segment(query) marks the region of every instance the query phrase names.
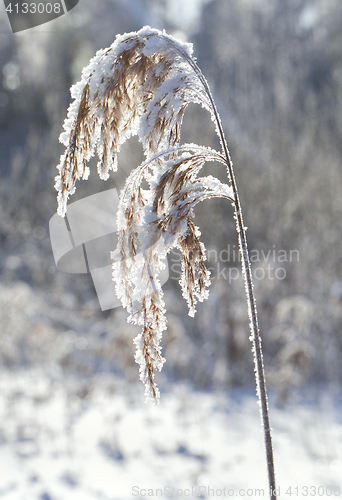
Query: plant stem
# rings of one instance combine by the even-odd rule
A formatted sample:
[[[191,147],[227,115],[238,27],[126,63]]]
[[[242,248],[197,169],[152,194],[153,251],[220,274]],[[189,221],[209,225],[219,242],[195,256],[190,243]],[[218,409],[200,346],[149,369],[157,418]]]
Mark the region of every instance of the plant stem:
[[[217,129],[224,155],[226,160],[227,172],[233,190],[234,196],[233,204],[235,211],[236,226],[239,242],[239,248],[242,260],[242,268],[244,276],[245,288],[250,325],[252,348],[255,366],[255,373],[257,393],[260,405],[260,411],[264,434],[270,495],[270,500],[276,500],[276,489],[274,465],[272,440],[269,416],[267,396],[262,349],[258,323],[257,309],[253,289],[253,282],[246,237],[241,208],[232,162],[223,130],[220,118],[208,84],[200,69],[191,57],[184,51],[176,47],[177,51],[182,54],[189,64],[195,71],[205,90],[211,105],[213,114],[215,118]]]
[[[256,382],[257,392],[260,404],[260,410],[264,434],[264,438],[267,462],[268,476],[271,500],[276,500],[276,489],[274,465],[272,440],[269,415],[265,376],[261,340],[259,332],[258,320],[256,303],[253,288],[253,283],[251,269],[248,252],[247,243],[238,194],[236,190],[236,196],[234,201],[236,224],[239,240],[239,247],[242,260],[242,265],[244,277],[246,294],[250,324],[253,358],[254,356]]]
[[[226,159],[228,177],[231,183],[234,195],[234,200],[233,204],[235,211],[236,226],[239,242],[239,249],[242,260],[242,268],[244,276],[245,288],[250,326],[253,356],[255,365],[255,373],[257,393],[260,405],[260,411],[264,434],[264,439],[266,454],[270,496],[271,500],[276,500],[276,488],[272,440],[268,406],[267,394],[261,340],[259,332],[257,309],[253,288],[253,282],[246,235],[246,229],[244,225],[240,202],[234,172],[233,166],[219,115],[208,85],[202,74],[200,78],[205,87],[212,106],[217,123],[218,130],[224,155]]]
[[[270,424],[264,367],[261,340],[259,332],[257,309],[253,288],[253,282],[246,237],[240,202],[233,169],[233,166],[223,133],[220,121],[219,124],[219,129],[223,137],[223,147],[227,163],[227,168],[234,194],[234,204],[236,224],[239,242],[239,248],[242,259],[242,267],[244,276],[245,288],[250,325],[252,348],[255,366],[255,373],[257,392],[260,404],[260,411],[264,434],[264,439],[266,454],[270,496],[271,500],[276,500],[276,487],[271,430]]]
[[[228,177],[231,183],[234,195],[234,200],[233,204],[235,211],[236,226],[239,242],[239,249],[242,260],[242,268],[244,276],[245,288],[250,325],[252,348],[255,366],[255,373],[257,393],[260,405],[260,411],[264,434],[264,439],[266,454],[270,496],[271,500],[276,500],[276,488],[272,441],[269,414],[263,358],[261,342],[259,331],[257,310],[255,298],[253,290],[253,282],[246,235],[246,229],[244,225],[241,207],[234,172],[233,165],[218,112],[209,88],[205,79],[200,77],[207,91],[217,123],[218,130],[224,155],[226,159]]]

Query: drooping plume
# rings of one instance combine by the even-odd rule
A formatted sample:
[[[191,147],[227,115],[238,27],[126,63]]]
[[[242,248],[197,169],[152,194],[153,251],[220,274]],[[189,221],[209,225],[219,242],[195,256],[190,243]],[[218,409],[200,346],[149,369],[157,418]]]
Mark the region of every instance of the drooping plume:
[[[207,297],[210,280],[205,264],[205,247],[199,240],[200,233],[193,221],[193,207],[202,200],[217,196],[230,199],[233,205],[244,279],[255,369],[256,384],[263,426],[271,500],[276,500],[276,489],[272,443],[261,342],[245,229],[232,163],[217,110],[205,78],[192,58],[192,45],[183,43],[160,31],[145,27],[140,31],[118,36],[112,46],[98,52],[83,71],[82,80],[70,89],[74,100],[69,109],[60,140],[67,148],[58,165],[59,172],[55,186],[58,191],[58,213],[64,217],[69,196],[74,193],[76,179],[86,179],[90,173],[86,163],[97,152],[99,158],[98,173],[103,180],[108,179],[110,170],[117,170],[117,154],[125,141],[133,135],[139,135],[147,161],[131,173],[121,194],[118,215],[118,244],[114,254],[113,274],[117,294],[129,314],[129,321],[142,326],[142,331],[134,340],[136,347],[135,359],[140,366],[140,378],[144,382],[146,399],[158,402],[159,392],[154,381],[155,370],[160,370],[165,360],[161,354],[160,340],[166,324],[163,294],[158,276],[164,264],[163,259],[171,248],[176,247],[182,252],[182,274],[180,283],[184,297],[187,301],[190,315],[194,316],[196,303]],[[199,103],[209,111],[222,147],[221,153],[191,144],[180,146],[180,130],[185,109],[189,103]],[[225,185],[212,177],[198,178],[198,174],[205,162],[214,160],[225,164],[230,185]],[[141,186],[143,180],[147,181],[150,189],[144,190]]]
[[[58,213],[64,217],[69,196],[74,193],[76,180],[89,176],[87,163],[94,154],[98,155],[98,173],[103,180],[109,179],[109,170],[117,170],[117,155],[123,143],[133,135],[138,135],[147,160],[131,173],[121,194],[117,220],[118,241],[113,268],[113,278],[116,283],[116,293],[129,313],[129,321],[142,326],[142,332],[134,341],[137,348],[135,359],[140,365],[140,377],[145,384],[147,399],[158,400],[159,393],[154,381],[154,370],[160,370],[165,360],[161,355],[160,343],[162,331],[166,329],[165,306],[159,278],[167,253],[173,248],[178,248],[182,255],[182,272],[180,284],[192,317],[195,313],[196,303],[207,298],[210,275],[204,264],[206,258],[204,245],[199,240],[200,232],[193,222],[193,207],[202,200],[218,196],[233,200],[234,195],[231,187],[210,176],[199,179],[198,174],[206,161],[217,161],[227,165],[224,154],[211,149],[191,144],[180,146],[180,132],[184,113],[188,103],[198,103],[209,111],[223,146],[219,118],[206,81],[192,57],[192,45],[183,43],[160,31],[145,27],[139,31],[119,36],[108,49],[100,50],[83,71],[82,80],[70,89],[74,101],[69,108],[60,140],[67,147],[58,167],[60,174],[55,180],[58,192]],[[148,182],[149,190],[144,190],[141,186],[143,180]]]
[[[175,146],[179,143],[181,125],[185,109],[190,102],[197,103],[212,111],[209,97],[195,68],[191,66],[192,45],[182,43],[163,32],[146,27],[139,31],[119,36],[109,48],[98,51],[87,67],[82,71],[82,80],[70,88],[74,102],[70,105],[67,118],[64,123],[65,132],[61,134],[60,141],[67,147],[59,165],[60,174],[56,179],[56,187],[59,192],[59,201],[58,213],[63,216],[66,210],[66,205],[69,195],[74,193],[76,180],[81,178],[86,179],[90,173],[86,163],[97,152],[99,158],[98,171],[101,178],[105,180],[109,178],[109,170],[117,170],[117,155],[123,143],[133,135],[138,135],[147,157]]]

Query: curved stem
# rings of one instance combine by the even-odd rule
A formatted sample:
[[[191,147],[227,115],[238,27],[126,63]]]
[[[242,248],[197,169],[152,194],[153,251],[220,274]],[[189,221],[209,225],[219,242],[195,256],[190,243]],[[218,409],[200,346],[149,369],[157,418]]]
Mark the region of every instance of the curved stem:
[[[243,271],[250,324],[253,357],[254,357],[257,393],[260,401],[260,410],[263,427],[266,453],[270,495],[271,500],[276,500],[276,488],[272,440],[269,415],[265,376],[261,340],[259,332],[258,320],[256,303],[253,288],[253,283],[245,230],[238,193],[236,188],[236,184],[232,183],[235,198],[234,202],[236,225],[239,241],[239,248],[242,259],[242,267]],[[230,173],[232,181],[235,182],[233,169]]]
[[[265,376],[261,340],[259,332],[258,320],[256,303],[253,288],[253,282],[248,250],[246,235],[246,229],[244,225],[240,202],[232,162],[219,115],[207,82],[201,71],[197,65],[186,52],[181,51],[184,57],[195,71],[205,89],[207,95],[217,124],[218,134],[226,161],[227,171],[228,177],[232,187],[234,195],[233,205],[235,210],[236,227],[238,235],[240,255],[241,254],[247,303],[252,345],[252,349],[255,366],[255,373],[257,393],[260,404],[260,411],[264,434],[264,439],[266,454],[270,496],[271,500],[276,500],[276,488],[272,441],[269,415]]]
[[[246,234],[246,229],[244,225],[240,202],[232,163],[229,152],[223,132],[220,120],[218,118],[218,127],[221,135],[221,139],[227,163],[227,167],[234,195],[233,205],[235,210],[236,227],[239,241],[239,248],[242,260],[242,268],[243,272],[250,325],[253,357],[254,357],[257,393],[260,403],[260,410],[263,427],[265,444],[270,495],[271,500],[276,500],[276,488],[272,441],[269,415],[265,376],[261,340],[259,332],[257,309],[253,288],[253,282],[248,250]],[[215,106],[216,115],[218,116]]]
[[[239,248],[242,260],[242,268],[244,276],[245,289],[249,316],[253,356],[254,358],[257,393],[260,403],[260,412],[263,426],[270,494],[271,500],[276,500],[276,488],[274,464],[272,439],[269,415],[267,394],[261,340],[259,331],[257,309],[253,288],[253,282],[246,235],[246,229],[244,225],[240,202],[232,163],[220,120],[214,102],[212,101],[214,108],[215,115],[218,119],[218,127],[221,137],[221,141],[226,159],[228,172],[234,195],[233,205],[235,210],[236,227],[239,241]]]

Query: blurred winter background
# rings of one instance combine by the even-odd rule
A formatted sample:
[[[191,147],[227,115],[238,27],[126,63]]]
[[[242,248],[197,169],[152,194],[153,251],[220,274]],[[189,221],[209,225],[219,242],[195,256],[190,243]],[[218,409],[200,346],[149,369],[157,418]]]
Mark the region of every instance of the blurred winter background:
[[[217,199],[198,206],[195,223],[201,227],[213,278],[209,300],[199,306],[195,319],[189,318],[178,285],[178,256],[170,255],[170,278],[164,287],[168,314],[168,329],[163,338],[163,353],[168,361],[157,378],[162,400],[158,408],[145,405],[132,340],[138,332],[126,322],[126,313],[119,308],[102,312],[89,274],[64,274],[56,269],[49,239],[49,221],[56,210],[55,169],[64,148],[57,142],[70,100],[69,88],[98,49],[111,45],[116,34],[136,30],[147,24],[194,43],[195,56],[209,82],[222,119],[235,167],[252,257],[266,367],[280,497],[303,496],[326,498],[342,489],[342,332],[342,169],[342,2],[338,0],[106,0],[82,0],[70,13],[46,25],[13,35],[2,2],[0,6],[0,232],[1,242],[0,327],[0,498],[18,500],[121,500],[161,495],[155,488],[175,487],[172,498],[184,498],[191,487],[205,499],[234,488],[234,495],[258,497],[253,488],[267,488],[266,469],[255,393],[246,308],[231,205]],[[87,182],[79,182],[73,201],[114,187],[121,188],[126,173],[141,161],[141,145],[132,138],[119,155],[119,171],[106,183],[99,181],[95,170]],[[216,146],[217,142],[209,115],[194,105],[186,111],[182,140]],[[215,173],[223,180],[225,174],[218,167]]]

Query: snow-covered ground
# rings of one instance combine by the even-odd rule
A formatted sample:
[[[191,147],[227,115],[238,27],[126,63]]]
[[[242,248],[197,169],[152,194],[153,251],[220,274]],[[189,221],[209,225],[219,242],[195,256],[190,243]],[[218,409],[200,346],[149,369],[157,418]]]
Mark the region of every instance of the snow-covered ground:
[[[143,402],[143,386],[130,386],[107,375],[100,376],[85,389],[70,380],[49,378],[41,371],[24,371],[15,373],[1,372],[0,381],[0,499],[9,500],[120,500],[136,498],[204,498],[235,497],[268,498],[266,469],[257,402],[253,393],[237,391],[229,394],[192,391],[186,385],[176,385],[170,393],[162,392],[160,405],[156,408]],[[274,438],[277,484],[280,489],[280,498],[342,498],[342,418],[337,405],[332,405],[331,397],[322,398],[323,391],[317,391],[316,396],[289,404],[283,409],[274,407],[271,400],[271,416]]]

